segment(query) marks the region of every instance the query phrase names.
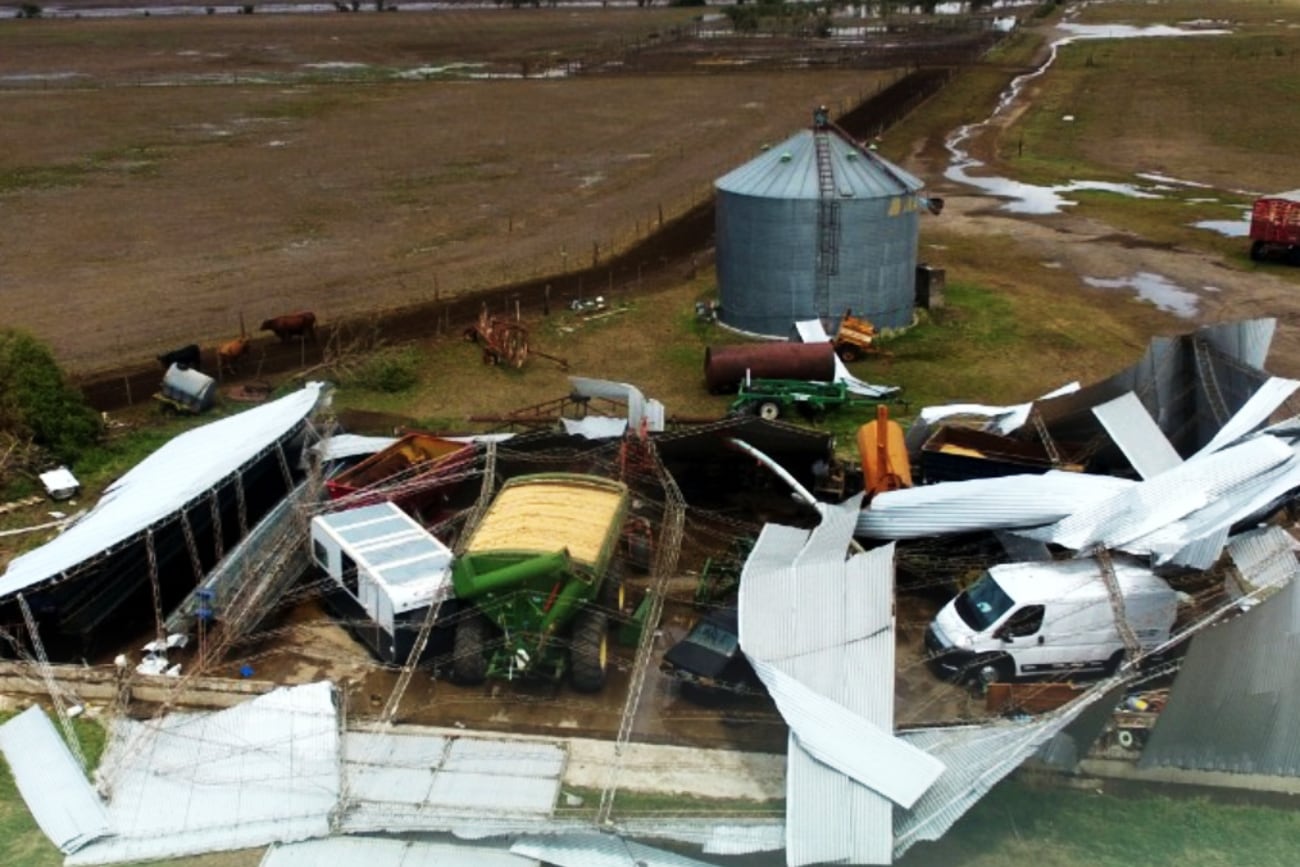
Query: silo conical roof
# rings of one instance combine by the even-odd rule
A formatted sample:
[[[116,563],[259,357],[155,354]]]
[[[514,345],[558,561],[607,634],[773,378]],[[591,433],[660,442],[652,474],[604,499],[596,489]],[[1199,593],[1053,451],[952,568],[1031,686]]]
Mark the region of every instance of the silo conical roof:
[[[739,195],[787,199],[819,199],[822,195],[817,152],[816,133],[811,129],[804,129],[715,181],[717,190]],[[837,198],[873,199],[914,193],[925,186],[919,179],[876,154],[846,139],[835,128],[825,130],[828,160]]]

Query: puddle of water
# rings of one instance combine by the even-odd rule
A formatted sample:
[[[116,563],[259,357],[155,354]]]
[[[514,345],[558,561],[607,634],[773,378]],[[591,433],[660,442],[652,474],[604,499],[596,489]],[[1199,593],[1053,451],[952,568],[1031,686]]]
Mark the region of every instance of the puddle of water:
[[[1244,238],[1249,236],[1250,224],[1250,212],[1246,211],[1243,217],[1237,220],[1206,220],[1193,223],[1193,227],[1215,232],[1225,237],[1236,238]]]
[[[1232,32],[1226,29],[1192,29],[1162,25],[1139,27],[1128,25],[1088,25],[1064,23],[1058,27],[1070,35],[1052,42],[1048,57],[1041,66],[1014,79],[1003,93],[989,118],[978,123],[965,125],[953,132],[945,143],[951,157],[949,166],[943,175],[946,179],[976,188],[993,197],[1006,200],[1001,208],[1013,213],[1038,215],[1058,213],[1065,207],[1077,203],[1062,194],[1086,190],[1102,190],[1140,198],[1159,198],[1159,196],[1135,185],[1076,180],[1064,185],[1044,187],[1003,178],[974,176],[971,172],[985,164],[975,159],[964,149],[965,143],[1004,111],[1017,99],[1027,84],[1045,73],[1055,61],[1061,46],[1082,40],[1223,35]],[[1169,182],[1175,180],[1149,174],[1148,179]]]
[[[370,65],[362,62],[334,61],[325,61],[300,64],[305,68],[328,70],[366,69]]]
[[[1195,293],[1177,285],[1162,275],[1149,272],[1139,272],[1127,278],[1108,279],[1088,277],[1082,278],[1086,284],[1095,288],[1112,289],[1134,289],[1139,299],[1153,304],[1160,310],[1171,313],[1181,318],[1192,318],[1196,317],[1199,298]]]
[[[1203,183],[1180,179],[1154,172],[1142,172],[1135,174],[1138,178],[1160,184],[1168,185],[1174,187],[1181,187],[1203,189],[1214,189],[1211,185]]]
[[[70,80],[80,77],[84,77],[82,73],[71,71],[43,73],[19,73],[0,76],[0,82],[54,81]]]

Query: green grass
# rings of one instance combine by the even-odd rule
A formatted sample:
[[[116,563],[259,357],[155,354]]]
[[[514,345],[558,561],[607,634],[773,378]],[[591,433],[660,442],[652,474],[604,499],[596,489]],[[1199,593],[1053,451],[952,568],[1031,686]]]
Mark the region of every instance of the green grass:
[[[1174,798],[1159,796],[1124,798],[1081,791],[1036,787],[1015,780],[1002,783],[954,826],[939,842],[917,844],[898,864],[902,867],[949,865],[953,867],[1041,867],[1131,867],[1135,865],[1179,865],[1185,867],[1227,867],[1234,864],[1255,867],[1282,867],[1300,862],[1300,812],[1287,809],[1219,803],[1201,798]]]
[[[44,190],[80,185],[90,171],[87,167],[79,165],[30,165],[17,167],[0,172],[0,194],[10,193],[22,190]]]

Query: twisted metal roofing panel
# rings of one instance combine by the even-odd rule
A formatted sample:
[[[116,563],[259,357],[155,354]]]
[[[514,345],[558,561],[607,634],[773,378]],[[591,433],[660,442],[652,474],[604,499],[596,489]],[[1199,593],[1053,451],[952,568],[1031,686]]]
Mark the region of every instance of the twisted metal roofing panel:
[[[0,749],[8,763],[14,781],[31,814],[46,837],[64,853],[74,852],[91,841],[107,835],[110,830],[103,804],[87,779],[84,772],[42,709],[34,705],[0,726]]]
[[[792,729],[787,774],[786,848],[788,865],[842,861],[877,864],[890,863],[892,801],[912,804],[942,769],[938,762],[893,737],[894,649],[892,604],[893,545],[848,557],[847,550],[860,508],[860,496],[838,506],[821,506],[823,521],[810,532],[768,525],[760,536],[742,574],[740,604],[741,645]]]
[[[1300,588],[1294,580],[1253,609],[1194,638],[1170,694],[1167,705],[1158,718],[1139,763],[1140,768],[1166,767],[1294,777],[1300,776],[1300,667],[1292,663],[1300,656]]]
[[[1090,707],[1099,701],[1114,704],[1122,693],[1123,681],[1114,678],[1098,683],[1065,707],[1027,722],[999,721],[977,726],[915,730],[901,733],[900,737],[940,759],[946,768],[939,779],[910,810],[896,810],[894,826],[894,858],[901,857],[915,842],[938,839],[997,784]]]
[[[1029,528],[1053,523],[1089,505],[1106,499],[1132,486],[1134,481],[1113,477],[1060,471],[1050,471],[1041,475],[1029,474],[941,483],[877,494],[857,518],[856,535],[869,538],[890,539],[910,539],[983,530]]]
[[[1109,435],[1142,478],[1151,478],[1180,464],[1182,460],[1147,410],[1131,391],[1091,409]]]
[[[530,837],[516,841],[511,847],[512,853],[536,858],[559,867],[711,867],[708,863],[606,834],[588,833]]]

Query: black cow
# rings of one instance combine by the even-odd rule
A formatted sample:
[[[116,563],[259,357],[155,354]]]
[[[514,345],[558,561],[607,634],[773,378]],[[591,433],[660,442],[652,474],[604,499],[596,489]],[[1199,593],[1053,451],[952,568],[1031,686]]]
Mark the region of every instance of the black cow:
[[[190,344],[156,356],[158,360],[164,369],[168,368],[174,363],[183,369],[192,368],[196,370],[201,370],[200,346],[196,344]]]

